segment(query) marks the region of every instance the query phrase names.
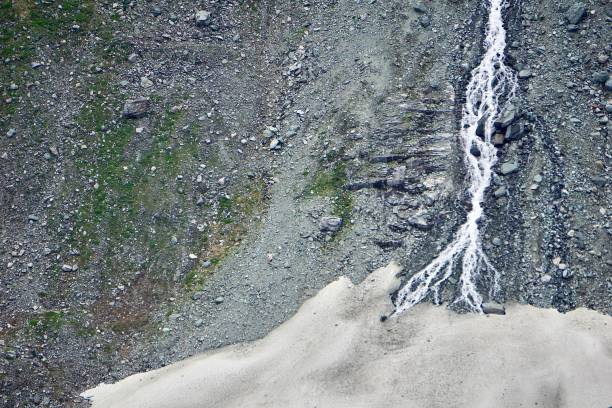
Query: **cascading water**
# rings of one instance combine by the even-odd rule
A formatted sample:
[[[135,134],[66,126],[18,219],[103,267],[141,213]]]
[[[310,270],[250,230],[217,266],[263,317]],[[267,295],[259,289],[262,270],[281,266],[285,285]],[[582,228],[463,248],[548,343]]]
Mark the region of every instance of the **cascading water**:
[[[471,205],[465,223],[461,225],[452,242],[427,266],[412,277],[399,292],[395,304],[396,308],[394,314],[403,312],[421,301],[429,294],[433,294],[435,302],[439,302],[439,291],[441,284],[451,276],[456,267],[460,267],[461,273],[459,281],[461,294],[454,302],[464,302],[469,309],[476,312],[482,312],[482,297],[477,286],[490,286],[490,296],[494,296],[499,289],[499,274],[490,262],[483,250],[479,230],[479,220],[483,215],[482,203],[485,191],[490,185],[492,174],[492,168],[496,162],[496,149],[491,141],[494,130],[494,122],[502,110],[500,98],[509,99],[514,95],[517,84],[516,76],[504,63],[504,52],[506,44],[506,33],[503,22],[502,10],[506,5],[506,0],[485,0],[489,12],[485,43],[485,52],[479,65],[472,72],[472,76],[466,91],[466,100],[462,115],[460,141],[464,154]],[[479,123],[484,134],[482,140],[477,134]],[[478,151],[479,155],[473,154],[474,148]]]

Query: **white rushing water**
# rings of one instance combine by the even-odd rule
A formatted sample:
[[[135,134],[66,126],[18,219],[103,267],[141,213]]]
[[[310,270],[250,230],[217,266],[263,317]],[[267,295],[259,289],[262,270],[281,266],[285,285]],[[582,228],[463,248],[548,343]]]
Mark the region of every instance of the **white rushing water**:
[[[439,291],[441,284],[449,278],[455,269],[460,268],[460,294],[455,302],[464,302],[470,310],[481,313],[483,298],[477,286],[488,287],[490,291],[489,296],[494,296],[499,289],[499,274],[490,262],[483,250],[479,230],[479,221],[483,214],[482,205],[485,191],[490,185],[492,174],[492,168],[496,162],[496,149],[491,142],[495,120],[502,110],[500,99],[513,97],[517,84],[515,75],[504,63],[504,52],[506,45],[506,33],[501,12],[506,5],[506,0],[484,0],[489,13],[486,31],[485,52],[479,65],[472,72],[472,76],[466,91],[466,102],[463,108],[460,137],[467,174],[471,204],[465,223],[460,227],[451,243],[426,267],[414,275],[398,293],[395,314],[406,310],[423,300],[428,294],[433,294],[435,302],[439,301]],[[476,130],[482,118],[484,118],[484,140],[477,136]],[[470,153],[472,146],[476,146],[480,153],[479,158]]]

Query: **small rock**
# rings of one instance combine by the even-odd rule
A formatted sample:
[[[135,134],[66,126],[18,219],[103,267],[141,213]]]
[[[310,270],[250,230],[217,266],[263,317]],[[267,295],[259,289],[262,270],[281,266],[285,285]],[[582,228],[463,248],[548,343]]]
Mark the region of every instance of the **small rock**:
[[[532,75],[532,74],[531,70],[527,69],[523,69],[518,72],[518,76],[517,74],[518,79],[529,79]]]
[[[336,232],[340,230],[342,226],[343,222],[341,218],[339,217],[335,217],[331,216],[333,217],[323,217],[320,221],[319,228],[320,226],[320,231],[325,232]]]
[[[62,271],[65,272],[71,272],[73,271],[73,267],[71,265],[65,264],[63,265],[62,266]]]
[[[431,229],[433,226],[433,224],[429,223],[424,217],[420,216],[416,216],[408,219],[407,221],[409,225],[415,228],[423,231],[427,231]]]
[[[521,138],[525,132],[525,126],[521,123],[515,123],[511,125],[506,129],[505,138],[506,140],[513,141],[517,140]]]
[[[203,324],[203,320],[201,319],[197,319],[195,322],[195,326],[197,327],[201,327]]]
[[[498,129],[505,129],[513,123],[518,115],[518,110],[513,104],[509,104],[500,115],[494,122],[494,126]]]
[[[507,194],[507,190],[506,187],[502,186],[494,191],[493,195],[495,196],[493,197],[499,198],[504,196]]]
[[[11,138],[15,136],[17,132],[16,129],[12,128],[7,131],[6,136],[9,138]]]
[[[597,176],[595,176],[591,178],[591,181],[599,188],[604,188],[606,184],[606,179],[603,177]]]
[[[191,252],[188,256],[189,259],[194,260],[198,258],[198,256],[192,253]]]
[[[201,10],[197,11],[195,17],[196,25],[202,27],[206,26],[210,24],[210,19],[211,13],[207,11]]]
[[[129,55],[127,59],[130,63],[135,63],[138,59],[138,54],[134,53],[133,53]]]
[[[492,139],[492,143],[493,145],[498,147],[503,145],[505,141],[505,137],[504,134],[500,133],[495,133]]]
[[[592,78],[593,82],[601,84],[603,84],[607,82],[609,78],[609,73],[606,71],[600,71],[593,73]]]
[[[216,298],[215,297],[214,302],[216,304],[220,304],[224,302],[224,297],[221,296]]]
[[[579,30],[579,26],[574,24],[568,24],[566,28],[568,32],[577,32]]]
[[[192,299],[194,300],[198,300],[202,298],[203,294],[202,292],[196,292],[192,295]]]
[[[413,9],[418,13],[425,13],[427,12],[427,8],[421,3],[419,2],[413,5]]]
[[[480,151],[476,145],[477,144],[472,144],[472,145],[470,148],[470,154],[471,154],[475,157],[479,157],[481,156],[481,152]]]
[[[571,24],[577,25],[584,17],[586,13],[586,7],[582,2],[577,2],[570,6],[568,10],[565,15],[566,20]]]
[[[430,26],[431,24],[431,20],[428,15],[423,15],[419,17],[419,22],[423,28],[426,28]]]
[[[149,88],[153,86],[154,85],[153,81],[152,81],[146,77],[141,77],[140,82],[140,86],[143,88]]]
[[[540,279],[542,283],[547,283],[551,281],[552,280],[552,276],[548,274],[544,274]]]
[[[122,114],[124,118],[140,118],[144,116],[149,112],[150,104],[150,100],[147,98],[140,98],[133,100],[129,100],[125,102]]]
[[[480,118],[477,124],[476,133],[476,135],[480,137],[480,138],[484,138],[485,136],[485,129],[487,118],[488,120],[487,116],[484,116]]]
[[[503,304],[501,304],[494,302],[486,302],[482,304],[482,309],[485,314],[492,314],[505,315],[505,308]]]
[[[269,146],[270,150],[277,150],[281,148],[281,142],[279,139],[275,138],[274,137],[271,141]]]
[[[519,164],[515,161],[511,161],[513,162],[506,162],[501,165],[500,169],[500,173],[505,176],[506,175],[512,174],[518,172],[519,168]]]

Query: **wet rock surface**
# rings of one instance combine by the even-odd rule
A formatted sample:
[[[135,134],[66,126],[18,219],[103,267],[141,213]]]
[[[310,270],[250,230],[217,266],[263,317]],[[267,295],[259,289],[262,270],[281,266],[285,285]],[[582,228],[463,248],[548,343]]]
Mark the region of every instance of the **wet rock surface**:
[[[85,2],[74,8],[36,6],[2,10],[2,29],[11,30],[1,64],[0,147],[0,406],[79,406],[78,393],[89,386],[167,364],[200,351],[261,337],[292,315],[303,301],[341,274],[358,281],[393,258],[405,267],[404,279],[425,266],[450,239],[465,215],[464,170],[457,138],[465,85],[482,49],[483,13],[478,0],[465,3],[444,0],[427,2],[204,2],[198,5],[168,1],[132,4]],[[501,275],[502,293],[492,303],[520,302],[567,311],[582,306],[612,314],[608,116],[611,112],[608,4],[602,1],[557,3],[526,1],[507,9],[508,60],[521,79],[516,102],[497,119],[498,172],[487,196],[482,230],[485,250]],[[450,284],[441,289],[442,302],[453,300],[457,288]],[[43,15],[45,25],[32,24],[32,15]]]

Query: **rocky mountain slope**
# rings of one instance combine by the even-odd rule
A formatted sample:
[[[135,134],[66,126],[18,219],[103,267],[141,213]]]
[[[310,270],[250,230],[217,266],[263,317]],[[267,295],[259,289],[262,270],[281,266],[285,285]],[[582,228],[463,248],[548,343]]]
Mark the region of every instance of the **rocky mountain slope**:
[[[457,135],[465,86],[481,52],[485,15],[481,1],[471,0],[184,1],[131,2],[0,0],[0,243],[0,403],[9,406],[77,406],[85,403],[77,395],[86,387],[172,362],[197,352],[263,336],[291,316],[303,301],[341,274],[358,282],[376,268],[396,259],[407,277],[426,265],[451,238],[466,211],[463,165]],[[612,281],[608,117],[612,110],[609,43],[612,8],[606,0],[560,1],[514,0],[505,12],[508,31],[508,63],[518,73],[521,87],[506,126],[496,136],[500,162],[485,204],[484,247],[502,276],[500,302],[520,302],[567,311],[582,306],[612,314]],[[453,299],[456,288],[447,284],[441,293],[444,301]]]

